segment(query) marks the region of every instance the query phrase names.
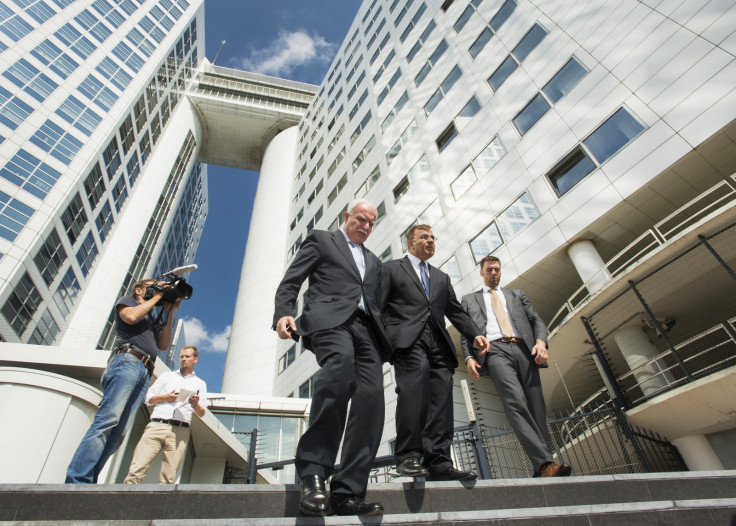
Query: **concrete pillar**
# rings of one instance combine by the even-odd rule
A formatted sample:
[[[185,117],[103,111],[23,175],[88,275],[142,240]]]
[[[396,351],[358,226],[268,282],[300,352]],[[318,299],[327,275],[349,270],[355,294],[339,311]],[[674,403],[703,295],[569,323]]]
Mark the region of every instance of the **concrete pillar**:
[[[689,435],[677,438],[672,440],[672,444],[678,449],[689,470],[694,471],[704,471],[723,470],[724,466],[716,454],[707,438],[703,434],[697,435]]]
[[[604,262],[597,251],[592,241],[588,240],[580,240],[569,246],[567,250],[569,256],[582,280],[590,292],[594,292],[610,279],[611,275],[609,271],[605,268]]]
[[[265,396],[272,396],[276,365],[278,337],[272,329],[273,301],[275,291],[283,276],[288,239],[283,234],[287,229],[293,194],[291,188],[297,150],[297,127],[292,127],[276,135],[266,147],[261,167],[242,267],[238,294],[235,306],[221,390],[226,393]]]
[[[645,396],[651,395],[663,388],[667,387],[673,380],[671,373],[666,370],[666,365],[659,360],[654,360],[658,352],[640,325],[631,325],[621,329],[614,334],[614,339]]]

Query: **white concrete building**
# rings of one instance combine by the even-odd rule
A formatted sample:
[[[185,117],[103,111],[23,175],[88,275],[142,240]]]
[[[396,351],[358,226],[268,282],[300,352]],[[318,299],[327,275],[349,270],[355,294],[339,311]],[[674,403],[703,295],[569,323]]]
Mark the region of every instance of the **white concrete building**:
[[[590,356],[598,348],[611,382],[630,385],[618,399],[633,420],[673,440],[692,470],[736,463],[726,444],[734,441],[736,422],[725,404],[683,404],[684,392],[698,391],[708,401],[715,389],[726,389],[732,401],[736,342],[733,321],[734,274],[711,258],[682,269],[699,281],[695,289],[672,280],[629,307],[628,316],[599,313],[598,320],[634,317],[628,339],[615,330],[592,342],[582,321],[625,289],[632,293],[628,281],[640,280],[706,237],[733,223],[736,162],[735,7],[731,2],[701,0],[682,2],[600,0],[591,4],[561,0],[365,0],[297,132],[280,138],[280,147],[293,149],[297,159],[291,176],[281,172],[278,182],[261,177],[249,237],[263,242],[248,244],[223,385],[225,392],[308,397],[317,367],[312,354],[275,337],[263,298],[270,298],[295,251],[311,228],[337,229],[348,200],[362,195],[378,204],[379,222],[366,245],[383,259],[400,258],[407,249],[402,234],[416,222],[429,223],[440,240],[432,263],[451,275],[458,296],[480,288],[477,261],[490,252],[502,259],[504,285],[524,289],[541,315],[550,322],[552,367],[543,374],[550,411],[576,410],[591,400],[609,396]],[[718,356],[701,355],[678,369],[671,364],[686,361],[676,349],[713,331],[715,320],[723,320]],[[395,395],[391,367],[385,366],[387,417],[381,453],[388,453],[394,434]],[[506,422],[489,382],[478,382],[487,424]],[[733,230],[716,251],[733,269]],[[652,318],[676,322],[668,346]],[[465,421],[459,389],[455,396],[457,423]],[[708,303],[706,291],[720,299]],[[670,425],[676,407],[678,425]],[[671,301],[681,292],[687,300]],[[274,190],[291,187],[289,195]]]

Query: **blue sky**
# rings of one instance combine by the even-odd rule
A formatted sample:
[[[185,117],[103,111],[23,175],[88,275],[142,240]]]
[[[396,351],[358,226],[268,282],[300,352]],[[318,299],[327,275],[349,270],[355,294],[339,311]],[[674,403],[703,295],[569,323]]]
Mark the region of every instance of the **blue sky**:
[[[320,85],[361,4],[361,0],[276,0],[269,2],[250,0],[205,0],[205,54],[209,61],[213,60],[222,40],[226,41],[215,64]],[[209,213],[195,262],[200,267],[189,275],[189,282],[194,288],[194,296],[181,307],[180,315],[186,322],[187,341],[200,349],[196,372],[207,382],[209,392],[219,392],[227,344],[258,175],[254,172],[211,166],[208,170],[209,184]],[[273,308],[272,300],[268,299],[264,305],[267,310]]]

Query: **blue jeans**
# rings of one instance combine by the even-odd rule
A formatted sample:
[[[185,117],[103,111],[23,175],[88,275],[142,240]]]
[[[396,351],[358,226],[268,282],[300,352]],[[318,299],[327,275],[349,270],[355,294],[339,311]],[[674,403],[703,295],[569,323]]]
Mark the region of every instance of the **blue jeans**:
[[[129,418],[140,406],[150,383],[150,377],[146,368],[140,360],[128,353],[122,353],[115,356],[103,374],[101,380],[103,395],[99,408],[92,424],[84,436],[67,469],[66,483],[96,483],[100,472],[111,455],[118,449],[124,438]]]

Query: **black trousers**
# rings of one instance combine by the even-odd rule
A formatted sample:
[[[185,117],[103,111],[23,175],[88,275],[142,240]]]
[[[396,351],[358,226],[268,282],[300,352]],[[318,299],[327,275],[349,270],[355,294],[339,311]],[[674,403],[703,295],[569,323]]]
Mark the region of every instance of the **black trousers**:
[[[447,344],[441,334],[432,323],[428,322],[413,345],[407,349],[397,350],[394,355],[394,364],[397,387],[396,428],[396,441],[395,456],[397,463],[413,456],[420,458],[423,464],[432,472],[441,472],[452,466],[451,451],[454,418],[452,397],[454,365]]]
[[[308,428],[299,441],[296,456],[296,468],[300,478],[309,475],[319,475],[326,478],[332,473],[342,437],[345,432],[340,462],[340,470],[331,480],[331,498],[337,501],[353,496],[365,497],[372,463],[375,458],[382,434],[385,408],[384,404],[382,364],[374,331],[369,320],[353,316],[341,326],[311,334],[311,345],[321,369],[315,383]]]

